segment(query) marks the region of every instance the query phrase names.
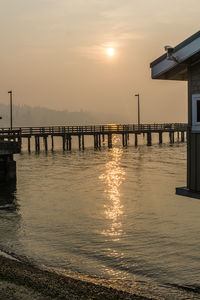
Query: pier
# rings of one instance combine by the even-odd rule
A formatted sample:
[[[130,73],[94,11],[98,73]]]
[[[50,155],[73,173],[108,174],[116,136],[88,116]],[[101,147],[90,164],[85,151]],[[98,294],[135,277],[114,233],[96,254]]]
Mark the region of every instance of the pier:
[[[27,138],[27,147],[28,152],[31,152],[31,138],[34,138],[34,147],[36,152],[40,152],[41,141],[43,141],[45,151],[48,151],[48,138],[51,138],[51,150],[54,151],[54,137],[60,137],[63,151],[72,151],[72,138],[77,138],[79,150],[85,150],[85,136],[93,136],[95,149],[101,149],[102,143],[106,141],[108,147],[112,148],[112,135],[121,135],[122,145],[124,147],[128,146],[129,139],[133,139],[135,147],[138,145],[138,135],[143,134],[146,138],[146,146],[152,146],[152,134],[155,133],[158,135],[158,143],[163,144],[163,133],[169,133],[169,141],[172,145],[175,141],[175,133],[176,135],[176,140],[182,142],[186,141],[187,124],[183,123],[165,123],[163,124],[127,124],[123,125],[119,124],[94,125],[80,126],[59,126],[37,127],[27,127],[13,128],[17,133],[16,137],[22,142]],[[2,134],[5,136],[8,129],[1,129],[0,138]]]

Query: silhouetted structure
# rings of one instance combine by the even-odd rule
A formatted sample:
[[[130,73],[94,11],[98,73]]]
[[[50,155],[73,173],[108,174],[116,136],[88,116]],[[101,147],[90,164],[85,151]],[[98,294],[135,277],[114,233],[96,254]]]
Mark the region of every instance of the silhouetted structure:
[[[185,195],[197,197],[200,197],[199,195],[193,193],[200,193],[200,31],[199,31],[175,47],[166,46],[165,49],[168,52],[151,63],[152,73],[152,78],[154,79],[175,80],[188,81],[188,120],[187,159],[187,188],[177,188],[177,193],[181,195]]]
[[[0,130],[0,183],[6,181],[15,181],[16,179],[16,163],[13,159],[13,154],[20,153],[21,149],[21,144],[20,131],[18,130]]]

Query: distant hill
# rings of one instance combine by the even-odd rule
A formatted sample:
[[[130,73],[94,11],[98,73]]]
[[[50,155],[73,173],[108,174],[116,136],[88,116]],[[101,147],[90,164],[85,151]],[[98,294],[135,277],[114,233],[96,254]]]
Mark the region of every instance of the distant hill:
[[[123,122],[127,123],[126,118],[122,118],[121,116],[113,114],[98,113],[94,113],[85,111],[74,112],[70,112],[67,110],[60,111],[46,108],[42,107],[32,107],[25,105],[13,105],[13,127],[17,126],[18,127],[26,126],[30,127],[37,126],[63,125],[85,125],[89,124],[112,123],[119,123]],[[10,121],[10,109],[9,105],[0,104],[0,116],[3,118],[0,121],[0,127],[9,127]]]

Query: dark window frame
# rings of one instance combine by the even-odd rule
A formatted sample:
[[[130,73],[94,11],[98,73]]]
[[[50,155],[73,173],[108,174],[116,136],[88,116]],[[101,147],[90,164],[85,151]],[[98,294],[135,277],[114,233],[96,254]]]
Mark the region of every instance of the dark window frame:
[[[199,124],[200,122],[200,100],[197,100],[196,103],[196,110],[197,108],[196,115],[197,119],[196,119]]]

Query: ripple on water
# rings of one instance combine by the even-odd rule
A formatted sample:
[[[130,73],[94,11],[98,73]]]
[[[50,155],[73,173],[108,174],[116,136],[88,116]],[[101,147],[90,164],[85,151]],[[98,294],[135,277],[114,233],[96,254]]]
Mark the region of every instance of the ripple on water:
[[[155,145],[150,148],[145,146],[131,147],[124,149],[117,145],[117,139],[112,149],[103,149],[99,152],[89,148],[84,152],[74,151],[66,153],[59,152],[37,155],[25,153],[17,157],[18,179],[16,189],[7,196],[1,192],[0,198],[13,203],[17,204],[18,208],[12,211],[0,211],[0,243],[1,249],[7,249],[24,256],[37,263],[45,265],[70,275],[100,282],[112,286],[127,290],[160,297],[168,295],[168,299],[198,299],[198,289],[199,283],[198,269],[200,256],[198,246],[200,238],[199,231],[199,201],[175,196],[175,186],[185,186],[186,162],[186,146],[180,144],[172,147]]]

